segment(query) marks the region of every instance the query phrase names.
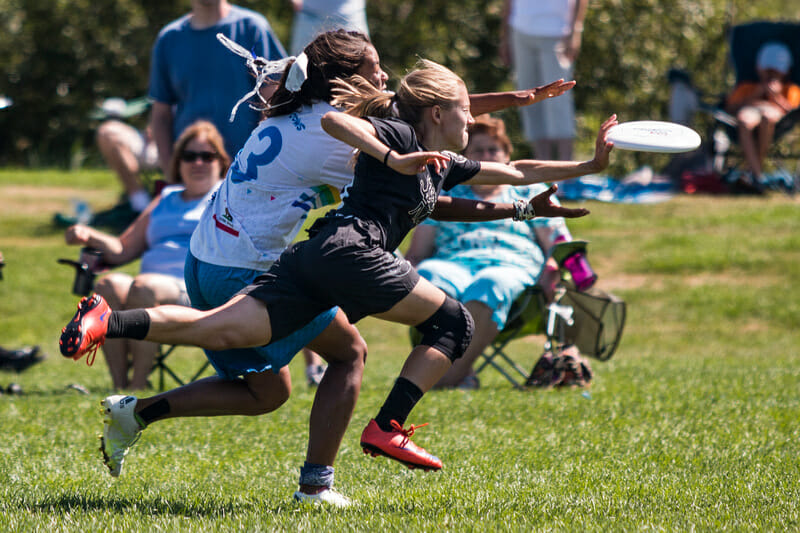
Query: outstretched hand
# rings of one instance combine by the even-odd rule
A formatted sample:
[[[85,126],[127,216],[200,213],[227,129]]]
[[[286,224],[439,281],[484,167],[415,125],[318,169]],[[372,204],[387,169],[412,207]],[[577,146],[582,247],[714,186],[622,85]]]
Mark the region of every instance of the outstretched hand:
[[[540,193],[533,197],[529,202],[533,209],[536,217],[551,217],[578,218],[588,215],[590,211],[584,208],[567,208],[557,204],[552,201],[552,195],[556,193],[558,189],[557,185],[553,184],[547,190]]]
[[[540,102],[547,99],[559,96],[571,89],[576,85],[576,81],[566,81],[560,79],[548,84],[530,89],[512,92],[515,98],[515,105],[520,107],[529,105]]]
[[[607,168],[609,164],[609,157],[614,145],[613,142],[608,141],[607,138],[609,130],[618,123],[616,114],[613,114],[602,124],[598,132],[596,141],[595,154],[593,161],[597,171]]]
[[[439,152],[413,152],[406,154],[399,154],[395,151],[391,151],[387,163],[389,167],[399,173],[407,175],[414,175],[423,171],[427,165],[432,164],[438,174],[447,164],[450,160],[450,157]]]

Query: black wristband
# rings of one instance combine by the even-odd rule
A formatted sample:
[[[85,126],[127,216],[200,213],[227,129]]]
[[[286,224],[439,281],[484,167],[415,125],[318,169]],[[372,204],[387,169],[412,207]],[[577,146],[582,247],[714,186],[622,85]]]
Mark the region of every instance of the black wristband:
[[[390,148],[386,153],[383,159],[383,163],[386,167],[388,160],[388,158],[393,149]]]

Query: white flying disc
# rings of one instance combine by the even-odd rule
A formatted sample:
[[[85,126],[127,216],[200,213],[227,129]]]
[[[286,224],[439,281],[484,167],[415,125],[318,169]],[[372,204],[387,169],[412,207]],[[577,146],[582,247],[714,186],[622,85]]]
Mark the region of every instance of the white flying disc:
[[[660,121],[632,121],[613,126],[608,132],[607,139],[614,143],[615,147],[626,150],[665,153],[677,153],[690,151],[695,149],[701,144],[701,139],[698,133],[690,128],[676,123]]]

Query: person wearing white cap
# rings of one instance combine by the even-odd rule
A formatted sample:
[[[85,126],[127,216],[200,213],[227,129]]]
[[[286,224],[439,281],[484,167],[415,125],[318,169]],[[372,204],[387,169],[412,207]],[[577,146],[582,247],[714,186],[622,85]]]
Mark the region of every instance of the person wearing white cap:
[[[763,174],[763,163],[774,136],[775,125],[790,111],[800,106],[800,86],[790,81],[789,74],[793,65],[793,57],[787,46],[779,42],[768,42],[759,49],[756,62],[756,69],[759,81],[741,81],[726,99],[726,110],[737,117],[739,142],[742,149],[749,175],[742,178],[745,185],[758,186]]]

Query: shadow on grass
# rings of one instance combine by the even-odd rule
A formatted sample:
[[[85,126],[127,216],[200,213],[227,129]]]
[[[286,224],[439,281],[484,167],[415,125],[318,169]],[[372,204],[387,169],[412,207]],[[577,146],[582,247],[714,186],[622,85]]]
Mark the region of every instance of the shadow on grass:
[[[256,502],[241,502],[233,503],[215,499],[191,501],[187,499],[171,499],[164,497],[147,497],[143,496],[129,497],[108,496],[110,497],[74,494],[76,495],[64,495],[43,501],[27,503],[20,502],[20,506],[36,512],[45,513],[67,514],[77,512],[113,512],[121,514],[137,514],[145,516],[166,515],[189,517],[221,517],[233,514],[243,515],[257,512],[280,513],[296,510],[294,506],[284,503],[266,507]]]

